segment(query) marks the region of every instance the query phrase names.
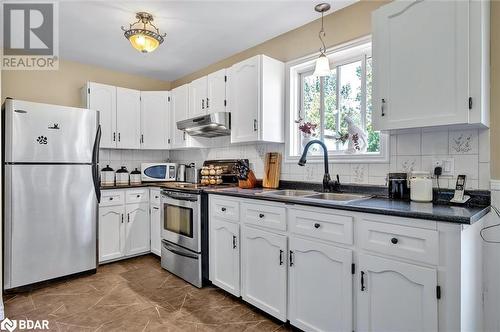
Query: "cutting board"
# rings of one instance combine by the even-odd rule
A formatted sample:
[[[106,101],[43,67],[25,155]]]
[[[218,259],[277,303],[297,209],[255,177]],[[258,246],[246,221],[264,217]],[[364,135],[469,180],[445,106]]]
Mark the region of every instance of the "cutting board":
[[[281,164],[282,158],[281,153],[275,152],[266,153],[264,167],[264,173],[262,186],[265,188],[273,188],[275,189],[279,187],[280,176],[281,172]]]

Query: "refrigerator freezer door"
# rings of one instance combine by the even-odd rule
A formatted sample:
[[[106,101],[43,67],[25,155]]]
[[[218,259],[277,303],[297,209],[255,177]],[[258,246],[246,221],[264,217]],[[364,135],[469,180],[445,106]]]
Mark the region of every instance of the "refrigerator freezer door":
[[[98,112],[90,110],[7,99],[5,103],[5,162],[10,163],[92,163],[93,149],[96,139],[98,123]]]
[[[96,268],[96,234],[98,206],[92,178],[92,165],[5,165],[5,222],[4,285],[7,289],[29,284]]]

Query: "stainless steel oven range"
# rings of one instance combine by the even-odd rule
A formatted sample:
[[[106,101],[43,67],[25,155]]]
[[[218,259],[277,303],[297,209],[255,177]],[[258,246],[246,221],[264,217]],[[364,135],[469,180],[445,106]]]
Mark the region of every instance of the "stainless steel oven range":
[[[162,209],[161,213],[162,227],[162,235],[161,266],[172,273],[180,277],[198,287],[202,287],[203,282],[202,267],[202,213],[201,209],[202,203],[202,195],[199,193],[192,193],[169,190],[162,190]]]

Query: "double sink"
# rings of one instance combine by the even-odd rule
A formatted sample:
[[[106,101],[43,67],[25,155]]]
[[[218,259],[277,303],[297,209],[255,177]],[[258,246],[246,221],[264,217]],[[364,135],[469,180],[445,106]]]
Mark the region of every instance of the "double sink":
[[[320,193],[312,191],[296,190],[291,190],[287,190],[267,191],[260,194],[264,196],[269,196],[298,199],[316,200],[320,200],[346,204],[361,200],[370,199],[373,196],[366,195],[343,193]]]

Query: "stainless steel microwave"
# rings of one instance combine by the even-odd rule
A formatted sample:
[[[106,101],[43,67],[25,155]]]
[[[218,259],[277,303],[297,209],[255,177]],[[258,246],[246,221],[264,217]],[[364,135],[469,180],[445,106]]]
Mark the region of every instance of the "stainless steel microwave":
[[[177,172],[177,164],[173,163],[141,163],[141,179],[143,182],[162,181],[175,181]]]

